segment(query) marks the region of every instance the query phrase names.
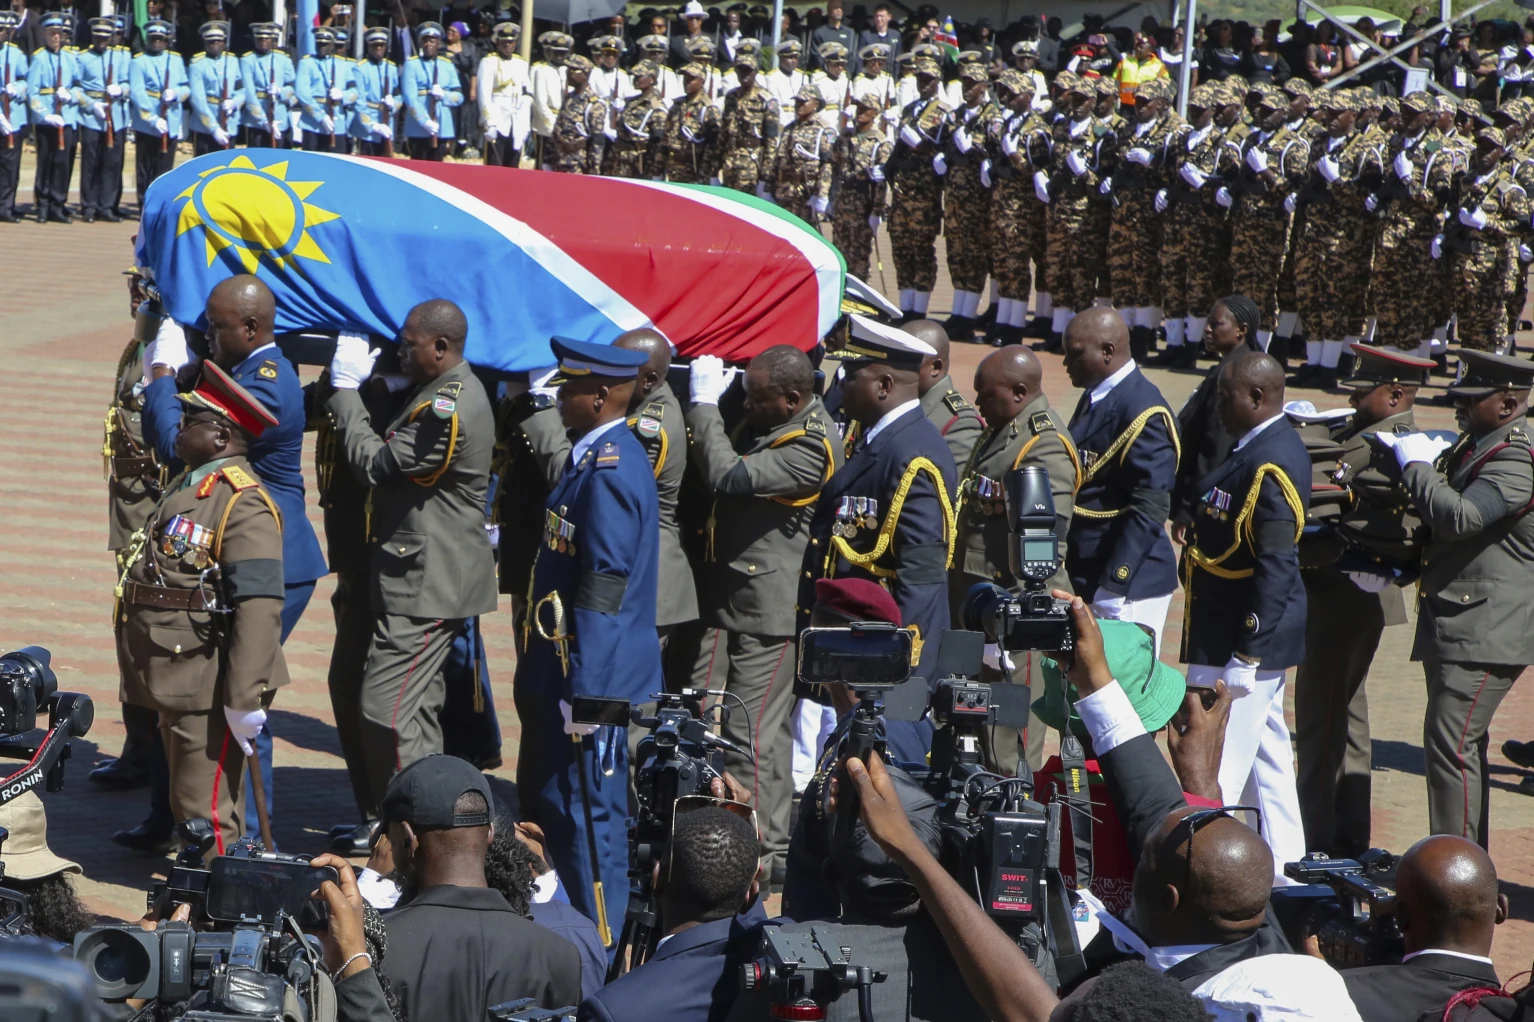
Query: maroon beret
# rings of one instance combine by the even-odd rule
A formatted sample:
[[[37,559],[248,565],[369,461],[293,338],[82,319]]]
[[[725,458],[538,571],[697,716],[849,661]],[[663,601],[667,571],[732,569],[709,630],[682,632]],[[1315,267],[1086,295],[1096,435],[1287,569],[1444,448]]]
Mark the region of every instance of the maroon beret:
[[[850,621],[873,621],[886,622],[899,626],[903,625],[901,612],[893,597],[879,584],[868,579],[856,578],[823,579],[816,581],[815,593],[817,609]]]

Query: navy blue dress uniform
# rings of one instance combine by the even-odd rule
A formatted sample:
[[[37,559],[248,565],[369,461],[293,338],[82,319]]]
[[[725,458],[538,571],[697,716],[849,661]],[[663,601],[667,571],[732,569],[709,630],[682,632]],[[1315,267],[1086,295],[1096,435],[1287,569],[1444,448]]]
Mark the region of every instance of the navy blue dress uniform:
[[[0,222],[16,222],[15,199],[18,187],[23,143],[29,132],[29,121],[26,105],[28,59],[23,49],[11,40],[19,20],[14,12],[0,10],[0,119],[0,170]]]
[[[127,108],[128,74],[131,55],[126,47],[112,45],[118,26],[114,18],[95,18],[90,21],[91,47],[78,54],[80,108],[81,210],[84,221],[90,222],[98,217],[113,222],[120,220],[117,208],[122,193],[122,171],[127,142],[129,121]]]
[[[662,688],[660,647],[655,624],[659,538],[659,509],[655,482],[644,447],[620,417],[578,439],[567,465],[545,501],[545,524],[529,590],[525,655],[518,659],[514,693],[522,730],[516,778],[524,813],[544,829],[548,852],[575,906],[590,918],[614,928],[623,919],[628,898],[628,770],[625,734],[609,727],[588,735],[570,734],[562,706],[577,696],[601,696],[643,703]],[[557,337],[550,343],[560,363],[559,383],[576,376],[634,379],[647,354]],[[596,848],[597,863],[590,862],[587,819]]]
[[[800,627],[805,625],[815,601],[816,579],[855,576],[874,580],[886,588],[899,606],[904,626],[913,631],[913,674],[935,678],[935,656],[922,657],[923,647],[951,626],[946,576],[954,545],[954,513],[951,495],[956,492],[957,470],[949,447],[914,395],[912,400],[863,433],[856,449],[823,488],[812,520],[799,589]],[[840,359],[849,374],[871,361],[914,372],[933,351],[930,346],[905,332],[853,314],[847,340],[827,357]],[[923,762],[932,730],[926,722],[890,721],[888,731],[890,753],[905,762]]]
[[[1157,387],[1133,363],[1107,393],[1094,401],[1090,391],[1082,397],[1072,416],[1069,428],[1081,460],[1083,473],[1067,538],[1067,568],[1074,592],[1100,607],[1109,597],[1125,602],[1167,600],[1177,587],[1176,561],[1163,524],[1168,518],[1181,450],[1174,416]],[[1164,626],[1165,604],[1142,620],[1160,635]],[[1132,611],[1123,617],[1139,620]]]

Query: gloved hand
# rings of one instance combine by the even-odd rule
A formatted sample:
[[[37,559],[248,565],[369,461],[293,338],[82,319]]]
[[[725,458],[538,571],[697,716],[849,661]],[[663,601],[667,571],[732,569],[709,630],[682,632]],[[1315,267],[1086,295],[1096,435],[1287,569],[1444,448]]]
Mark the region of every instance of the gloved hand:
[[[99,120],[106,121],[108,114],[106,105],[100,102],[92,103],[91,112]]]
[[[168,121],[163,117],[157,117],[153,122],[156,132],[163,136],[169,134],[169,130]]]
[[[1489,221],[1482,207],[1478,206],[1472,210],[1460,209],[1458,213],[1459,222],[1464,225],[1476,230],[1483,230]]]
[[[1094,616],[1102,619],[1121,620],[1125,611],[1126,597],[1112,595],[1104,593],[1090,605]]]
[[[383,96],[382,102],[389,106],[391,111],[397,111],[401,102],[399,97],[394,95]]]
[[[1404,182],[1409,182],[1412,176],[1413,170],[1413,164],[1404,151],[1397,154],[1393,162],[1393,169],[1397,176]]]
[[[227,147],[229,143],[229,136],[227,132],[215,125],[211,133],[215,141],[222,147]]]
[[[882,164],[875,163],[870,166],[868,173],[869,180],[874,182],[883,183],[886,179],[885,170]]]
[[[1145,167],[1149,167],[1153,161],[1154,155],[1151,151],[1144,148],[1136,146],[1129,149],[1124,157],[1128,162],[1137,164]]]
[[[877,234],[882,221],[880,214],[871,214],[868,218],[868,224],[871,232]]]
[[[492,142],[499,137],[499,133],[494,127],[486,126],[483,131],[483,136],[487,142]]]
[[[755,187],[755,194],[758,198],[765,199],[771,199],[771,194],[765,181],[758,181]]]
[[[43,123],[52,127],[61,127],[65,126],[65,121],[61,114],[57,113],[49,113],[43,119]]]
[[[1043,203],[1048,204],[1051,200],[1050,194],[1048,189],[1049,183],[1049,178],[1046,172],[1041,170],[1034,173],[1033,180],[1035,193],[1037,198]]]
[[[1189,186],[1195,189],[1201,189],[1207,182],[1208,176],[1192,163],[1184,163],[1179,170],[1179,175]]]
[[[105,91],[109,97],[114,99],[119,98],[124,94],[124,88],[119,84],[114,83],[107,86]]]
[[[224,715],[230,732],[235,738],[244,754],[248,756],[254,752],[254,741],[266,722],[267,716],[265,710],[259,707],[253,710],[243,711],[224,706]]]
[[[901,112],[898,106],[893,106],[888,110],[886,110],[882,116],[885,121],[891,124],[898,124],[901,116]]]
[[[967,130],[961,129],[954,133],[953,137],[956,147],[961,154],[967,154],[973,147],[973,143]]]
[[[625,109],[626,103],[624,99],[620,97],[610,99],[610,106],[615,113],[620,113]]]
[[[1291,192],[1284,200],[1284,208],[1287,213],[1293,214],[1297,206],[1297,195]]]
[[[1000,147],[1003,154],[1009,156],[1014,155],[1019,151],[1012,135],[1008,133],[1004,133],[1001,138]]]
[[[987,158],[982,161],[979,173],[979,179],[982,187],[989,189],[992,187],[991,166],[991,161]]]
[[[617,133],[616,126],[608,128],[604,127],[602,134],[610,141],[615,141],[617,138]]]
[[[1451,443],[1446,439],[1436,438],[1423,433],[1414,433],[1399,435],[1381,432],[1375,434],[1379,442],[1392,449],[1399,466],[1404,469],[1408,464],[1419,461],[1431,464]]]
[[[1009,652],[1002,650],[998,644],[988,643],[983,646],[983,665],[998,671],[1011,671],[1016,668]]]
[[[932,165],[935,174],[941,177],[946,175],[948,167],[944,156],[941,152],[933,156]]]
[[[572,721],[572,708],[570,703],[562,699],[559,703],[563,718],[564,730],[567,735],[573,735],[588,736],[593,734],[598,730],[598,725],[580,724]]]
[[[531,371],[529,375],[530,393],[537,395],[557,398],[558,386],[549,386],[549,381],[558,373],[558,365],[544,369]]]
[[[901,127],[898,138],[913,149],[918,147],[921,143],[922,139],[918,132],[910,125]]]
[[[1103,195],[1107,195],[1111,193],[1112,189],[1112,179],[1106,177],[1101,180],[1099,187],[1099,192]]]
[[[221,110],[226,114],[233,114],[239,110],[241,104],[239,99],[231,97],[227,99],[222,100],[220,104]]]
[[[322,124],[326,133],[333,133],[335,128],[335,122],[333,117],[329,115],[324,115],[322,118]]]
[[[370,128],[370,131],[385,140],[392,140],[393,134],[392,126],[386,121],[379,120],[373,123]]]
[[[1348,571],[1346,576],[1361,590],[1368,593],[1378,593],[1389,587],[1393,580],[1388,576],[1365,571]]]
[[[359,335],[342,333],[338,336],[336,348],[329,368],[330,382],[337,390],[356,390],[370,376],[381,349],[371,348],[367,339]]]
[[[13,98],[18,99],[24,98],[25,92],[25,84],[24,80],[16,80],[5,86],[6,93]],[[121,93],[121,87],[118,85],[119,91],[119,96]]]
[[[1527,263],[1534,262],[1534,249],[1526,244],[1519,243],[1518,253],[1520,261]]]
[[[289,113],[289,127],[293,134],[295,146],[300,141],[302,130],[302,113],[296,110]]]
[[[443,87],[439,84],[432,86],[429,91],[430,95],[434,98],[441,100],[445,98],[446,93]]]
[[[1373,212],[1377,210],[1379,202],[1378,196],[1372,193],[1365,198],[1365,207],[1367,212]]]
[[[330,101],[335,102],[341,102],[344,98],[344,92],[338,87],[331,87],[328,91],[327,96]],[[439,90],[441,86],[436,86],[433,90]],[[434,95],[437,93],[434,91]]]
[[[709,185],[718,187],[723,185],[721,178],[717,176],[712,176],[709,181]]]
[[[1266,152],[1260,148],[1255,147],[1247,151],[1245,158],[1246,165],[1254,172],[1261,173],[1269,170],[1269,162]]]
[[[1224,208],[1232,208],[1234,201],[1234,197],[1230,191],[1225,186],[1221,186],[1216,193],[1216,200],[1217,204]]]
[[[829,199],[825,197],[815,196],[810,199],[808,204],[811,211],[816,214],[823,216],[827,213],[829,206]]]
[[[1340,167],[1336,160],[1329,156],[1324,156],[1317,162],[1317,169],[1325,180],[1329,183],[1335,182],[1340,176]]]
[[[1067,167],[1074,176],[1082,176],[1087,173],[1088,168],[1085,160],[1079,151],[1074,150],[1068,153],[1065,163]]]
[[[71,105],[76,103],[76,97],[72,92],[66,89],[61,89],[57,91],[57,99],[61,107]]]
[[[183,326],[168,317],[161,320],[156,335],[145,354],[143,361],[146,367],[162,365],[174,371],[178,371],[192,360],[186,341]]]
[[[1168,190],[1163,188],[1157,191],[1154,197],[1153,204],[1154,208],[1157,213],[1164,213],[1168,207],[1169,201]]]
[[[1442,255],[1443,235],[1439,234],[1432,239],[1430,249],[1431,257],[1435,260],[1441,259]]]
[[[1255,687],[1257,665],[1247,663],[1233,655],[1224,667],[1223,679],[1232,696],[1237,698],[1251,693]]]
[[[689,368],[689,392],[692,402],[696,404],[712,404],[717,405],[720,397],[728,387],[733,373],[718,356],[705,355],[693,360]]]
[[[0,112],[0,134],[10,135],[15,133],[14,125]]]
[[[440,123],[435,120],[428,120],[423,122],[423,126],[431,136],[435,137],[439,134],[440,128]]]

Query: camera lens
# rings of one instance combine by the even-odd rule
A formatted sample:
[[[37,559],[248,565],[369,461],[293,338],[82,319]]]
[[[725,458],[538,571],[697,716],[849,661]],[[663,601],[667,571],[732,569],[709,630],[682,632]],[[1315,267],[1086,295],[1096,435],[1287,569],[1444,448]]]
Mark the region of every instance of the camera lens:
[[[151,970],[150,951],[138,937],[118,928],[105,928],[84,936],[75,956],[90,972],[97,987],[98,994],[105,1000],[119,1000],[134,995],[147,979]],[[146,933],[143,939],[154,940],[157,935]]]

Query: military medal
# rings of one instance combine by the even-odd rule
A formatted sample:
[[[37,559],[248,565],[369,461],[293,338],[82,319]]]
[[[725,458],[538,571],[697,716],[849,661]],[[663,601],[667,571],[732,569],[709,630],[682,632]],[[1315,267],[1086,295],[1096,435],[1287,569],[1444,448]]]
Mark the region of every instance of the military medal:
[[[875,529],[879,525],[877,516],[878,510],[878,501],[873,498],[867,498],[867,513],[863,519],[863,526],[868,529]]]
[[[844,497],[839,505],[831,531],[834,537],[841,537],[845,536],[845,523],[848,513],[848,498]]]

